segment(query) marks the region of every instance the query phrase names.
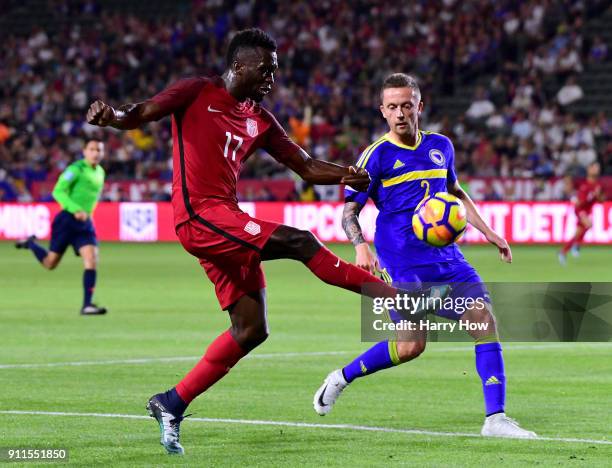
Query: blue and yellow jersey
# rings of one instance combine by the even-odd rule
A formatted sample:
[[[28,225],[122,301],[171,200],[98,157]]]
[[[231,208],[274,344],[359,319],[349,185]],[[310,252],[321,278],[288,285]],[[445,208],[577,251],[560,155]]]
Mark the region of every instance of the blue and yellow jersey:
[[[450,261],[463,257],[456,244],[441,248],[430,246],[416,238],[412,229],[412,217],[414,209],[421,200],[431,194],[447,191],[447,186],[455,183],[457,179],[454,167],[454,149],[452,143],[446,136],[431,132],[419,131],[416,144],[412,147],[392,142],[386,134],[363,151],[356,165],[367,169],[372,179],[368,192],[356,192],[348,186],[345,190],[345,201],[355,201],[364,205],[368,198],[372,199],[379,211],[376,224],[376,231],[374,243],[379,257],[384,267],[397,268],[434,262]]]

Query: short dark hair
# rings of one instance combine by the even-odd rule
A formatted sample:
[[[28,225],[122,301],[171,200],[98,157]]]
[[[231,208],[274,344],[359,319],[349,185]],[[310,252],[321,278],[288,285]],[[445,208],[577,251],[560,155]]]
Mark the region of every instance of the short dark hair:
[[[382,94],[385,89],[392,88],[398,88],[407,87],[412,88],[418,92],[420,97],[420,89],[416,78],[410,75],[403,73],[393,73],[385,78],[382,85],[381,94],[381,101],[382,99]]]
[[[242,30],[235,34],[228,47],[226,58],[227,66],[229,67],[235,59],[236,55],[240,48],[252,48],[261,47],[272,52],[277,51],[277,46],[276,42],[272,37],[262,30],[258,28],[251,28],[249,29]]]

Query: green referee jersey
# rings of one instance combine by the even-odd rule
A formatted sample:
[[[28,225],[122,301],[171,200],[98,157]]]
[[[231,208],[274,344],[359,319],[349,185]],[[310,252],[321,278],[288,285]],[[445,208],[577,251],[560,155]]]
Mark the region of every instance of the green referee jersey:
[[[103,188],[105,177],[105,171],[99,164],[94,168],[83,159],[70,164],[60,176],[53,190],[52,195],[55,200],[60,204],[63,209],[73,214],[80,211],[86,212],[90,215],[92,214]]]

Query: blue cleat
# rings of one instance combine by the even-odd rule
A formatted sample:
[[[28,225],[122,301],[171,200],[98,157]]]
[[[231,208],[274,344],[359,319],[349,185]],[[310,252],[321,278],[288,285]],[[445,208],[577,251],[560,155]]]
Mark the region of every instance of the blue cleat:
[[[37,240],[36,236],[32,235],[26,239],[18,241],[15,244],[15,248],[18,249],[28,249],[29,247],[29,242]]]
[[[567,256],[563,252],[559,252],[558,254],[558,258],[560,265],[565,266],[567,265]]]
[[[172,455],[184,455],[184,449],[179,441],[180,437],[180,423],[185,418],[181,415],[177,416],[171,413],[166,409],[161,400],[162,394],[158,394],[151,397],[146,407],[150,416],[156,419],[160,428],[160,444],[163,445],[167,452]]]

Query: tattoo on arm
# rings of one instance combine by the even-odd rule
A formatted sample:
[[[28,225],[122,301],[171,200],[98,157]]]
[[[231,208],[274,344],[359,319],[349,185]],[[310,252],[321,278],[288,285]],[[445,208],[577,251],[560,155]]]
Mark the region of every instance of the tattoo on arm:
[[[354,246],[365,242],[359,221],[359,214],[363,207],[360,203],[354,202],[347,202],[344,207],[342,218],[342,226],[348,238]]]

